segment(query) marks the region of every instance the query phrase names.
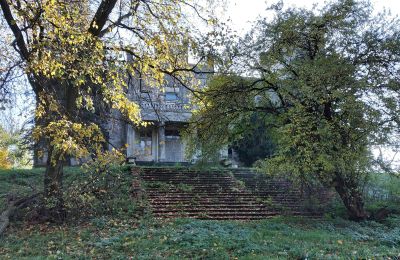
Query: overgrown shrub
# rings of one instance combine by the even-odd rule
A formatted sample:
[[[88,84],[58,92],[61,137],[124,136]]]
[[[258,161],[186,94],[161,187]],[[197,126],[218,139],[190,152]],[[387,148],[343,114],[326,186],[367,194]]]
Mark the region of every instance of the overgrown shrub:
[[[110,213],[115,213],[120,210],[127,210],[124,206],[130,195],[130,184],[131,180],[130,176],[126,171],[127,169],[124,165],[124,156],[119,152],[115,150],[113,151],[108,151],[94,159],[84,164],[81,168],[83,173],[74,178],[67,188],[65,197],[67,210],[73,215],[76,216]]]

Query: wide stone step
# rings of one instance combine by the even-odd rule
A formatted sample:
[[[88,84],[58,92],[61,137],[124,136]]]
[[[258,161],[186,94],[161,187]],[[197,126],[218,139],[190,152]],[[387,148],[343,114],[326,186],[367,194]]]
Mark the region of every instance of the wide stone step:
[[[195,215],[195,214],[199,215],[203,214],[214,215],[258,215],[256,214],[264,215],[268,215],[275,214],[282,211],[280,211],[272,209],[265,210],[267,209],[228,209],[224,210],[208,209],[197,208],[191,209],[176,209],[165,208],[161,209],[154,209],[151,214],[188,214]],[[300,212],[296,210],[291,210],[293,211],[286,211],[287,213],[290,212]]]
[[[200,190],[196,190],[196,193],[192,190],[183,190],[183,188],[179,188],[179,187],[168,189],[164,189],[161,187],[158,191],[157,188],[150,188],[146,189],[146,193],[149,194],[157,194],[166,195],[170,194],[175,195],[180,195],[185,196],[183,195],[191,196],[198,195],[196,196],[207,195],[214,196],[223,195],[230,195],[235,196],[235,195],[239,196],[241,195],[254,196],[254,194],[249,191],[245,190],[236,189],[233,187],[229,189],[225,189],[221,188],[222,189],[213,188]]]
[[[150,178],[141,178],[142,180],[147,181],[154,181],[165,182],[169,182],[186,181],[195,183],[198,182],[207,182],[205,183],[215,182],[219,183],[222,182],[226,182],[231,183],[236,182],[236,181],[230,178],[228,179],[222,179],[220,178],[216,179],[206,178],[202,179],[190,178],[161,178],[154,177]]]
[[[216,192],[198,193],[190,193],[170,192],[155,192],[157,191],[146,193],[149,198],[159,197],[164,198],[221,198],[253,198],[258,199],[256,198],[265,199],[282,199],[295,200],[300,200],[301,198],[295,195],[289,195],[285,196],[284,194],[273,196],[255,196],[254,194],[242,193],[231,193],[227,192],[223,193]]]
[[[147,199],[153,201],[167,201],[165,200],[171,201],[175,200],[200,202],[203,201],[207,202],[208,201],[231,201],[229,202],[236,201],[259,201],[270,202],[268,201],[275,202],[285,202],[298,203],[298,202],[307,201],[304,199],[300,199],[292,197],[287,198],[285,197],[278,198],[274,197],[262,197],[242,196],[244,197],[238,196],[204,196],[200,197],[190,196],[172,196],[174,195],[160,196],[155,195],[151,196],[147,196]]]
[[[301,192],[291,191],[270,190],[266,191],[249,191],[241,188],[233,187],[208,187],[210,188],[202,187],[199,188],[195,187],[182,187],[178,186],[163,188],[165,187],[155,187],[151,186],[146,188],[147,193],[158,193],[162,194],[169,193],[173,193],[175,194],[183,192],[187,192],[188,196],[190,194],[206,193],[211,194],[240,194],[257,195],[261,195],[269,196],[273,195],[280,196],[278,195],[300,197],[302,196]],[[184,190],[188,188],[188,191]]]
[[[213,183],[195,182],[197,183],[189,182],[178,182],[174,183],[168,182],[155,182],[157,181],[151,182],[146,182],[148,181],[144,182],[145,186],[149,188],[160,188],[170,186],[174,186],[178,188],[180,187],[184,187],[209,188],[216,188],[220,187],[229,188],[239,188],[236,183]]]
[[[246,199],[242,200],[217,200],[199,201],[187,200],[169,199],[165,200],[158,199],[154,200],[149,200],[152,205],[159,205],[157,206],[166,205],[177,205],[181,204],[202,205],[218,205],[222,204],[241,205],[245,204],[248,205],[254,205],[261,204],[266,205],[272,207],[277,207],[281,206],[290,207],[299,207],[303,205],[303,202],[298,202],[294,203],[293,201],[278,201],[266,202],[264,203],[257,200]]]
[[[207,211],[201,210],[203,211],[159,211],[153,212],[153,215],[160,215],[164,214],[171,215],[180,215],[187,216],[194,215],[206,217],[204,216],[267,216],[276,215],[280,213],[277,211],[218,211]],[[286,214],[290,214],[289,212]]]
[[[230,178],[235,177],[227,174],[175,174],[171,173],[159,174],[142,174],[144,173],[138,175],[144,178],[155,178],[153,177],[160,178],[216,178],[214,179],[223,178]]]
[[[240,198],[247,199],[245,198],[264,199],[272,199],[293,200],[299,200],[303,199],[299,197],[294,195],[289,195],[285,196],[284,194],[273,196],[257,196],[253,194],[242,194],[220,193],[202,193],[190,194],[172,193],[155,192],[153,193],[148,193],[147,196],[149,198],[175,198],[182,199],[186,198],[203,199],[236,199]]]
[[[221,204],[231,204],[231,207],[256,207],[257,203],[260,203],[255,201],[249,202],[242,204],[238,204],[234,202],[224,201],[214,201],[216,202],[206,203],[193,203],[189,206],[194,207],[204,207],[221,207]],[[297,205],[293,205],[292,203],[279,202],[279,203],[275,202],[277,203],[273,203],[267,204],[269,203],[261,204],[265,206],[263,207],[274,208],[291,208],[293,209],[302,208],[301,204]],[[185,201],[181,203],[176,203],[173,201],[169,201],[165,203],[151,204],[151,205],[156,208],[157,207],[161,208],[161,207],[165,208],[166,207],[180,207],[183,203],[184,205],[189,203],[189,201]]]
[[[227,188],[229,187],[223,188],[219,187],[211,188],[205,189],[207,188],[192,188],[194,187],[187,188],[175,187],[177,188],[172,188],[168,189],[160,188],[159,189],[155,188],[148,188],[146,189],[147,193],[152,193],[156,194],[158,193],[162,194],[175,193],[175,194],[180,192],[182,191],[186,191],[191,193],[189,194],[227,194],[231,192],[237,192],[237,189],[233,188]],[[245,193],[246,192],[242,193],[245,194]]]
[[[206,180],[186,179],[160,179],[156,178],[146,179],[142,178],[143,181],[151,183],[152,182],[162,182],[176,184],[184,183],[187,184],[200,184],[198,183],[207,184],[239,184],[243,186],[245,186],[249,188],[261,189],[280,188],[296,188],[286,183],[269,183],[264,185],[254,184],[256,185],[251,185],[247,183],[241,183],[235,180],[230,179],[224,180],[219,180],[221,179],[216,180],[204,179]]]
[[[165,212],[169,211],[174,212],[178,212],[182,211],[187,212],[200,212],[204,211],[209,212],[265,212],[269,212],[282,208],[277,207],[259,206],[235,206],[231,205],[230,207],[220,207],[208,205],[209,206],[203,205],[199,206],[184,206],[154,207],[153,209],[153,213],[156,212]],[[290,211],[297,211],[301,208],[297,207],[294,207],[296,208],[288,208],[285,210]]]
[[[173,190],[180,189],[189,189],[193,188],[205,190],[225,189],[226,190],[245,190],[249,192],[251,192],[249,190],[244,188],[233,185],[214,185],[216,184],[208,185],[189,185],[185,183],[175,184],[166,183],[160,184],[156,183],[150,184],[152,183],[145,183],[142,187],[149,189],[156,189],[165,190],[169,189]]]
[[[223,173],[215,172],[217,173],[211,172],[200,173],[194,172],[162,172],[158,173],[154,172],[141,172],[140,175],[145,176],[232,176],[231,174],[227,173]]]
[[[147,176],[153,175],[154,176],[172,176],[176,175],[183,176],[193,175],[200,176],[234,176],[234,174],[229,173],[211,172],[206,172],[202,173],[196,172],[142,172],[138,174],[140,175]]]
[[[270,199],[246,198],[209,198],[201,199],[193,198],[195,199],[187,198],[176,198],[172,197],[163,199],[164,198],[158,197],[155,197],[147,199],[152,202],[159,202],[161,203],[166,202],[173,203],[177,202],[188,203],[214,203],[218,202],[223,203],[250,203],[254,204],[258,203],[269,204],[284,204],[293,205],[302,204],[306,202],[306,200],[281,199],[275,200],[277,199],[268,200]]]
[[[240,203],[253,204],[276,205],[292,205],[294,206],[299,205],[303,205],[304,201],[284,200],[278,200],[264,201],[256,199],[249,198],[237,199],[211,199],[213,198],[200,200],[198,199],[189,199],[169,198],[165,199],[159,198],[151,198],[148,200],[152,203],[166,204],[167,203],[178,203],[180,202],[190,204],[235,204]]]
[[[239,202],[235,203],[223,203],[219,202],[215,203],[203,203],[173,202],[160,202],[152,201],[152,206],[156,208],[159,207],[178,207],[176,206],[183,207],[208,207],[213,208],[211,207],[222,208],[245,207],[269,207],[269,205],[258,202],[250,203]]]
[[[286,194],[288,193],[293,194],[300,195],[303,193],[299,190],[284,190],[276,188],[272,189],[260,190],[251,190],[247,188],[238,187],[234,186],[210,186],[206,187],[200,186],[189,186],[184,185],[180,186],[170,185],[145,185],[146,190],[152,191],[159,190],[165,192],[165,191],[172,192],[182,190],[195,190],[198,192],[206,192],[211,191],[209,192],[224,191],[242,191],[253,194]]]
[[[176,217],[191,217],[207,219],[212,219],[216,218],[225,219],[242,219],[240,218],[246,219],[251,218],[249,219],[257,218],[262,219],[260,218],[270,217],[283,214],[281,212],[275,211],[273,212],[238,212],[233,214],[229,214],[225,212],[205,212],[201,213],[193,212],[184,212],[186,213],[178,212],[169,212],[152,213],[156,217],[161,217],[165,218]],[[293,211],[295,212],[285,213],[288,215],[313,215],[306,212],[299,212]]]
[[[164,183],[164,184],[181,185],[179,184],[192,185],[198,185],[200,184],[205,186],[209,185],[222,186],[222,185],[226,186],[235,185],[239,185],[239,183],[232,181],[203,181],[189,180],[185,180],[165,181],[160,181],[159,179],[156,179],[152,180],[142,180],[146,183],[152,185]],[[270,186],[273,187],[275,186]]]
[[[206,172],[202,173],[194,172],[140,172],[139,175],[144,176],[213,176],[234,177],[243,180],[256,180],[267,181],[271,180],[276,181],[284,180],[285,179],[279,178],[273,178],[266,175],[260,174],[241,174],[226,172]]]
[[[159,214],[161,215],[155,215],[153,216],[157,219],[165,219],[180,218],[184,218],[206,220],[215,220],[222,221],[226,220],[226,221],[230,220],[231,221],[248,221],[252,220],[253,221],[260,220],[268,218],[271,218],[279,214],[265,216],[257,215],[259,216],[254,215],[250,216],[207,216],[187,215],[183,216],[178,214],[176,216],[175,214],[169,215]]]
[[[195,194],[199,193],[204,194],[204,193],[215,194],[235,193],[264,196],[277,196],[281,195],[286,196],[290,196],[303,197],[302,192],[290,191],[271,190],[265,191],[249,191],[241,188],[235,187],[190,187],[172,186],[174,187],[161,187],[149,186],[145,188],[148,193],[178,193],[183,191],[191,193],[188,194]]]

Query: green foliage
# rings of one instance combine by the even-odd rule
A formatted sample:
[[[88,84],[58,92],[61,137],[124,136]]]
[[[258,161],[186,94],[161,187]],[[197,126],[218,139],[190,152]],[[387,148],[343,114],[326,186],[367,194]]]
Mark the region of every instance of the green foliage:
[[[221,147],[239,136],[246,125],[251,125],[251,115],[256,112],[264,114],[275,138],[277,149],[273,156],[267,158],[261,166],[269,174],[283,174],[294,179],[309,183],[316,180],[329,187],[334,187],[339,193],[350,213],[356,219],[363,219],[368,215],[364,212],[360,189],[374,162],[370,150],[373,145],[397,145],[399,140],[393,137],[400,132],[400,95],[397,69],[400,64],[400,18],[391,19],[385,14],[374,17],[370,3],[366,1],[339,0],[329,2],[321,9],[308,10],[292,8],[284,9],[279,4],[271,9],[274,15],[273,20],[263,19],[258,22],[253,30],[235,50],[234,59],[228,62],[227,70],[216,76],[199,100],[199,108],[194,115],[192,132],[198,139],[191,145],[209,151]],[[239,75],[255,75],[246,78]]]
[[[5,168],[16,167],[18,168],[30,166],[31,162],[31,156],[29,152],[29,145],[26,141],[24,136],[23,131],[7,131],[0,126],[0,168]]]
[[[375,200],[386,201],[396,201],[396,200],[400,202],[400,178],[396,176],[393,176],[387,173],[371,173],[365,188],[368,197]]]
[[[262,114],[258,113],[254,113],[250,119],[247,125],[246,124],[239,126],[244,130],[239,140],[234,141],[233,146],[232,146],[238,154],[240,162],[241,162],[248,167],[253,165],[253,163],[259,160],[267,158],[273,155],[276,149],[272,134],[270,132],[264,118]]]
[[[371,173],[363,189],[364,196],[367,203],[367,207],[370,212],[377,212],[381,209],[384,208],[391,213],[400,214],[400,178],[392,175],[388,173]]]
[[[363,197],[365,201],[365,207],[372,216],[379,211],[383,209],[387,210],[388,214],[400,214],[400,195],[399,190],[400,184],[400,180],[399,178],[388,173],[378,173],[374,172],[369,174],[364,184],[361,188]],[[325,214],[328,216],[335,217],[339,216],[343,218],[347,218],[346,209],[340,201],[338,196],[331,201],[330,206],[330,210]]]
[[[148,188],[153,188],[157,189],[161,191],[167,191],[172,189],[176,186],[175,185],[164,182],[158,181],[153,181],[155,182],[150,182],[145,184],[145,187]]]
[[[194,188],[194,187],[188,184],[187,184],[180,183],[176,185],[176,189],[179,191],[186,192],[192,192]]]
[[[226,76],[216,75],[208,82],[207,90],[201,98],[197,101],[200,109],[194,112],[191,123],[187,131],[183,133],[184,138],[188,140],[187,153],[194,154],[201,152],[200,157],[204,162],[215,161],[218,156],[218,151],[224,146],[231,145],[234,140],[240,140],[244,132],[246,125],[248,127],[250,119],[253,115],[253,111],[246,112],[238,109],[240,104],[248,104],[253,99],[248,95],[235,90],[231,91],[225,87],[230,84],[237,84],[243,86],[251,83],[251,80],[237,76]]]

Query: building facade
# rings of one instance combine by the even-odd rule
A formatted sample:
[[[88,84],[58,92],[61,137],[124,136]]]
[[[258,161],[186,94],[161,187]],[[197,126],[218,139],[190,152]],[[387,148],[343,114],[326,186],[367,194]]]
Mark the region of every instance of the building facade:
[[[127,94],[128,98],[140,106],[142,120],[149,124],[145,127],[139,127],[125,121],[120,113],[115,111],[106,124],[108,133],[109,149],[113,148],[118,149],[124,148],[129,161],[141,162],[164,163],[189,163],[194,161],[194,158],[188,158],[185,154],[185,142],[181,135],[182,130],[186,127],[191,116],[192,106],[189,99],[189,90],[172,77],[166,75],[164,87],[154,87],[146,85],[144,81],[137,77],[130,75],[127,78],[128,83]],[[205,86],[207,79],[207,73],[195,73],[195,83]],[[40,157],[34,156],[34,164],[37,166],[45,165],[47,160],[47,155],[44,151],[44,156]],[[71,158],[67,161],[69,165],[78,165],[86,160],[83,158]],[[221,155],[224,159],[228,157],[228,150],[221,150]]]
[[[191,162],[194,158],[188,158],[185,154],[185,143],[181,135],[182,130],[185,128],[191,116],[192,106],[189,99],[189,90],[172,77],[166,75],[165,84],[162,88],[147,86],[140,78],[131,76],[130,75],[127,93],[129,99],[140,105],[142,120],[150,124],[145,127],[137,127],[118,119],[110,123],[110,142],[112,147],[118,148],[126,146],[126,154],[127,158],[136,162],[177,163]],[[202,73],[196,73],[196,82],[205,86],[207,79],[207,75]]]

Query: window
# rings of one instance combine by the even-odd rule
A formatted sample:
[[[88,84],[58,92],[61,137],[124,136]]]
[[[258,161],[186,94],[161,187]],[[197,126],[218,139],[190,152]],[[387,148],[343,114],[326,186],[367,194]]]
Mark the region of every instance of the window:
[[[165,100],[168,101],[177,101],[178,99],[177,93],[173,92],[166,92],[165,95]]]

